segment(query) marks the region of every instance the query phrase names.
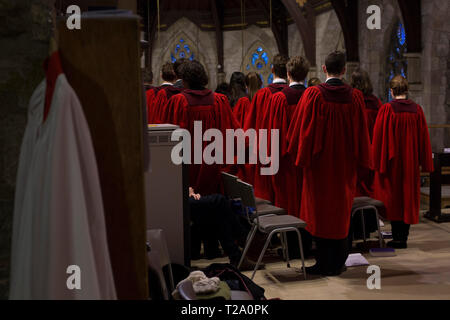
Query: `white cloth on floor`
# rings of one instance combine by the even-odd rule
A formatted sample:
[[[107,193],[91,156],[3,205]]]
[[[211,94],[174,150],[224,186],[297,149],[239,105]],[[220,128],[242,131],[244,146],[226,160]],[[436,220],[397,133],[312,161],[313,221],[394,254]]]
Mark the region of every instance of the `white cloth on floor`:
[[[55,53],[49,59],[47,65],[47,78],[37,88],[33,94],[29,105],[27,126],[21,149],[16,189],[15,200],[12,245],[10,299],[116,299],[116,294],[113,275],[108,248],[103,204],[95,154],[88,126],[80,102],[61,69],[59,59],[59,53]],[[67,273],[68,267],[74,265],[80,268],[80,281],[81,289],[69,289],[68,283],[77,283],[70,278],[73,273]],[[51,102],[46,105],[46,90]],[[49,106],[48,113],[44,111],[45,106]]]
[[[220,279],[217,277],[209,278],[201,271],[195,271],[190,273],[190,275],[184,280],[190,280],[193,284],[193,289],[196,294],[204,294],[217,292],[219,289]],[[177,290],[179,288],[178,287],[179,283],[177,286]]]

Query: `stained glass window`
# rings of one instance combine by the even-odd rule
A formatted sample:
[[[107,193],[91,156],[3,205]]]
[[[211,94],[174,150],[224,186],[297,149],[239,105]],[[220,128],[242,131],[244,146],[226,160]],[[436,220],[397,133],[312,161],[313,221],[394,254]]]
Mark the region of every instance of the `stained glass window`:
[[[404,55],[407,51],[406,34],[403,24],[399,22],[393,32],[390,51],[388,55],[387,62],[387,66],[386,91],[386,97],[387,101],[391,101],[393,99],[390,94],[389,84],[392,79],[397,75],[403,75],[406,79],[407,73],[407,61]]]
[[[245,59],[242,67],[246,73],[250,72],[254,72],[258,73],[264,85],[273,83],[273,76],[271,72],[271,66],[269,62],[270,57],[267,51],[260,44],[252,49],[247,55]]]
[[[192,61],[193,59],[194,61],[194,53],[191,48],[189,44],[182,38],[181,37],[178,44],[176,44],[173,54],[172,52],[171,55],[171,60],[173,64],[177,59],[182,58],[187,58]]]

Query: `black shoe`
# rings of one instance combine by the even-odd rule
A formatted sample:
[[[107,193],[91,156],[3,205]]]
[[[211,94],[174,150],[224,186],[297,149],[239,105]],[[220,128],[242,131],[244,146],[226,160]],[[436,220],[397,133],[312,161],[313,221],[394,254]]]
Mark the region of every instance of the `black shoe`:
[[[327,272],[323,275],[333,277],[335,276],[339,276],[340,275],[346,271],[347,271],[347,267],[345,265],[340,269],[336,271],[328,272]]]
[[[391,240],[393,241],[389,241],[386,245],[388,247],[396,249],[406,249],[407,247],[407,242],[405,241],[399,241]]]
[[[321,268],[316,264],[313,266],[304,268],[306,269],[306,273],[312,275],[323,275],[323,272]]]

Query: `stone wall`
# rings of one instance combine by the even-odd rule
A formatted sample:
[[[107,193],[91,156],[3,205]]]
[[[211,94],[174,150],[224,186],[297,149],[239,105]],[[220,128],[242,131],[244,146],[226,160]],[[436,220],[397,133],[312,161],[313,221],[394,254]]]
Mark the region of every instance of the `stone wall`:
[[[34,89],[43,78],[42,65],[48,51],[48,41],[50,33],[50,17],[48,4],[52,1],[46,0],[0,0],[0,136],[0,299],[7,298],[8,288],[10,245],[13,205],[15,182],[21,142],[25,127],[28,101]]]

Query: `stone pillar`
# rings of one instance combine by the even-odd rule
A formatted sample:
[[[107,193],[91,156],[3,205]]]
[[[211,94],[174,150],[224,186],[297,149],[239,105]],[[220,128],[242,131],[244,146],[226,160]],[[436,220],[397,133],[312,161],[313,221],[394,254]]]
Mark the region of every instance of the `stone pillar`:
[[[317,67],[315,66],[311,67],[310,66],[309,72],[307,78],[310,79],[316,77],[318,77]]]
[[[353,73],[356,69],[360,67],[360,63],[359,62],[355,62],[349,61],[346,65],[346,73],[344,77],[346,82],[349,84],[351,83],[351,77]]]
[[[217,75],[217,84],[220,84],[226,81],[226,73],[224,72],[218,72]]]
[[[410,88],[409,89],[409,97],[413,100],[419,104],[423,105],[423,85],[421,76],[422,74],[422,62],[421,64],[422,54],[420,53],[405,53],[404,56],[406,57],[408,66],[407,71],[407,79],[409,83]]]

